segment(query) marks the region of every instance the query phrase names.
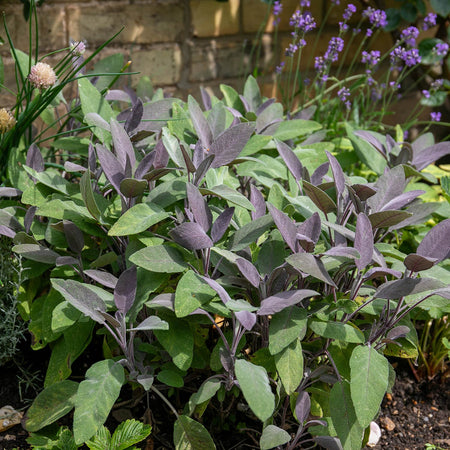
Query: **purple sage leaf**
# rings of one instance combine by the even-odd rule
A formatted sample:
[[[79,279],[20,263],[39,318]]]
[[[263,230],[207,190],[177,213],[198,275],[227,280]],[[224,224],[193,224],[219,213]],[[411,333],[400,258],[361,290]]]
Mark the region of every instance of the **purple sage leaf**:
[[[284,161],[286,165],[296,181],[300,181],[302,178],[303,166],[298,158],[289,146],[285,143],[275,139],[276,143],[277,149],[280,155]]]
[[[287,244],[294,253],[297,251],[297,243],[296,238],[297,230],[296,226],[292,220],[284,213],[277,209],[276,207],[269,203],[266,204],[272,217],[275,223],[283,238]]]
[[[404,263],[407,269],[413,272],[417,272],[430,269],[439,261],[435,258],[426,257],[415,253],[411,253],[405,258]]]
[[[209,230],[211,226],[212,220],[212,214],[204,198],[200,192],[197,187],[190,183],[187,183],[186,186],[188,202],[189,202],[189,207],[193,214],[195,221],[202,227],[205,232]]]
[[[256,288],[258,288],[261,280],[259,273],[254,265],[249,261],[243,258],[239,258],[235,261],[238,268],[244,277]]]
[[[252,329],[256,323],[257,318],[256,314],[249,311],[241,311],[235,312],[235,315],[238,320],[244,328],[248,331],[252,330]]]
[[[200,225],[194,222],[186,222],[181,224],[175,228],[170,232],[171,237],[179,244],[187,249],[192,250],[197,250],[206,248],[210,248],[213,246],[213,242]]]
[[[345,187],[345,178],[344,173],[339,163],[335,157],[330,153],[326,152],[328,159],[330,163],[335,183],[336,189],[338,195],[342,195],[344,191]]]
[[[134,169],[136,164],[136,158],[134,148],[129,136],[121,124],[114,119],[110,120],[111,133],[113,141],[115,153],[123,168],[127,166],[127,158],[132,169]]]
[[[321,164],[313,173],[311,176],[311,183],[316,186],[322,183],[323,178],[328,172],[330,164],[329,162],[324,162],[326,163]]]
[[[251,212],[252,220],[256,220],[256,219],[265,215],[266,213],[266,204],[263,196],[259,189],[251,183],[250,188],[250,201],[256,210]]]
[[[127,133],[129,133],[135,129],[136,128],[137,128],[141,121],[143,114],[143,105],[142,100],[138,98],[136,102],[133,104],[130,115],[127,118],[124,126]]]
[[[428,278],[405,278],[399,280],[389,281],[381,285],[374,294],[374,298],[393,299],[398,299],[405,296],[416,294],[431,290],[436,290],[447,286],[444,283],[436,279]]]
[[[311,403],[309,393],[305,391],[301,391],[298,396],[296,401],[295,410],[295,414],[299,423],[301,424],[308,418],[310,411],[311,407]]]
[[[204,147],[208,148],[212,145],[213,138],[211,129],[201,109],[196,100],[189,94],[188,101],[188,107],[191,119],[195,130],[198,136]]]
[[[383,206],[380,211],[389,210],[397,210],[402,208],[412,202],[416,198],[426,192],[422,190],[412,190],[414,191],[409,191],[402,194],[396,197]]]
[[[64,233],[69,247],[73,252],[77,254],[81,254],[81,252],[85,245],[84,238],[82,231],[73,223],[67,220],[63,220]]]
[[[436,258],[438,263],[450,257],[450,219],[446,219],[436,225],[427,233],[418,247],[417,254],[425,257]]]
[[[419,171],[425,168],[429,165],[446,155],[450,153],[450,142],[442,142],[426,148],[418,152],[414,152],[414,155],[412,163]]]
[[[259,315],[272,315],[300,302],[301,301],[306,298],[315,296],[320,294],[317,292],[312,290],[302,289],[303,290],[283,291],[268,297],[261,302],[261,306],[257,313]]]
[[[98,157],[101,167],[110,183],[115,188],[118,193],[120,192],[120,183],[125,177],[124,169],[118,160],[113,154],[113,153],[101,144],[97,144],[96,149]]]
[[[222,237],[228,228],[234,213],[235,209],[234,207],[230,207],[225,209],[217,218],[214,223],[211,230],[211,238],[214,243],[218,242]]]
[[[229,128],[219,135],[210,147],[210,153],[216,155],[211,165],[212,168],[217,168],[228,164],[238,157],[244,147],[250,138],[254,130],[254,124],[250,123],[241,123]]]
[[[137,286],[137,271],[136,266],[132,266],[132,267],[124,271],[120,276],[116,284],[114,291],[114,301],[117,308],[125,315],[129,310],[133,304],[135,299]]]
[[[26,160],[26,164],[27,166],[32,168],[33,169],[37,172],[43,172],[44,170],[44,161],[41,153],[37,145],[33,143],[29,148],[27,154]]]
[[[118,279],[112,274],[108,272],[94,269],[88,269],[83,272],[88,276],[95,281],[96,281],[106,287],[113,289],[115,289]]]
[[[372,227],[371,223],[369,219],[364,213],[359,213],[357,219],[354,246],[358,251],[361,257],[355,261],[357,267],[359,271],[363,270],[365,268],[371,263],[373,254],[374,246],[374,241]]]

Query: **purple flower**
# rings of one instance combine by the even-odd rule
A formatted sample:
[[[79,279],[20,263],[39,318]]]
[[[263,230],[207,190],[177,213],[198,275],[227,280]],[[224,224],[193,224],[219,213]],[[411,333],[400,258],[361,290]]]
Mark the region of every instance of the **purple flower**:
[[[442,57],[446,55],[449,49],[449,45],[446,43],[437,43],[435,47],[435,51],[437,55]]]
[[[350,91],[348,88],[344,87],[342,87],[338,92],[337,94],[339,98],[345,105],[347,109],[351,109],[351,103],[348,99],[348,98],[350,95]]]
[[[370,7],[363,11],[363,17],[367,17],[372,25],[372,26],[376,28],[385,27],[387,24],[387,20],[385,11],[384,11]]]
[[[415,65],[420,64],[421,60],[418,49],[414,48],[404,51],[403,60],[405,62],[406,66],[411,67]]]
[[[328,61],[334,62],[338,60],[338,56],[341,51],[343,50],[344,46],[344,42],[342,38],[338,37],[332,37],[328,45],[327,51],[325,52],[324,59]]]
[[[340,23],[339,21],[339,28],[341,33],[343,33],[347,31],[348,31],[349,27],[346,23],[341,21]]]
[[[70,46],[70,51],[72,52],[74,56],[80,56],[84,54],[86,50],[86,43],[82,41],[71,41]]]
[[[285,65],[285,63],[283,60],[275,69],[276,74],[281,74]]]
[[[331,0],[331,3],[334,5],[340,5],[340,0]]]
[[[310,6],[310,0],[302,0],[300,1],[300,5],[303,9],[305,7],[309,8]]]
[[[443,86],[444,80],[442,79],[437,79],[431,83],[431,88],[435,90],[437,90],[441,87]]]
[[[429,91],[427,90],[422,90],[422,93],[426,99],[430,98],[430,94],[431,95]]]
[[[373,67],[379,63],[381,54],[380,51],[374,50],[369,52],[365,51],[362,52],[362,63],[364,63],[371,67]]]
[[[406,66],[411,67],[420,63],[421,62],[421,58],[419,54],[418,49],[414,48],[407,50],[403,47],[399,46],[392,51],[390,55],[391,63],[393,67],[398,67],[400,62],[403,62]]]
[[[373,33],[372,29],[368,28],[370,29],[367,29],[366,34],[367,37],[371,37]]]
[[[407,45],[412,47],[416,45],[416,40],[419,34],[419,30],[416,27],[412,26],[402,30],[401,34],[401,38],[406,44]]]
[[[359,28],[355,28],[352,30],[354,35],[356,35],[360,33],[361,31],[361,29]]]
[[[409,135],[409,131],[407,130],[406,129],[403,133],[403,140],[406,141],[408,139]]]
[[[401,87],[401,86],[399,83],[398,85],[396,81],[391,81],[390,83],[389,81],[389,86],[393,89],[400,89]]]
[[[371,100],[375,102],[380,100],[382,97],[381,91],[376,88],[373,88],[371,92]]]
[[[298,45],[294,44],[295,43],[290,43],[288,47],[288,48],[285,49],[285,55],[289,57],[291,57],[296,53],[298,49]]]
[[[280,22],[280,15],[282,11],[283,7],[282,6],[281,0],[276,0],[273,5],[273,12],[274,20],[273,22],[276,27]]]
[[[343,19],[346,21],[350,20],[351,16],[356,12],[356,7],[352,4],[348,4],[347,8],[346,9],[343,14]]]
[[[318,72],[322,72],[325,70],[326,66],[325,62],[323,57],[319,56],[320,57],[315,57],[315,62],[314,66],[316,71]]]
[[[434,13],[430,12],[424,19],[423,24],[423,30],[425,31],[435,26],[436,24],[437,15]]]
[[[316,23],[314,19],[310,13],[306,13],[302,14],[298,9],[292,16],[290,20],[290,25],[294,27],[297,31],[305,33],[311,31],[316,27]]]
[[[430,115],[431,120],[434,122],[440,122],[441,118],[441,113],[439,112],[431,112]]]

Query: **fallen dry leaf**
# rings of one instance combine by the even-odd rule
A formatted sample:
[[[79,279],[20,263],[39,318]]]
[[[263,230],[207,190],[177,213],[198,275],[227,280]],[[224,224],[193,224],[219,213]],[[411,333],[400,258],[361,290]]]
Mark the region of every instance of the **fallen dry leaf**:
[[[20,424],[23,414],[23,413],[15,410],[12,406],[6,405],[0,409],[0,433],[5,431],[14,426]]]

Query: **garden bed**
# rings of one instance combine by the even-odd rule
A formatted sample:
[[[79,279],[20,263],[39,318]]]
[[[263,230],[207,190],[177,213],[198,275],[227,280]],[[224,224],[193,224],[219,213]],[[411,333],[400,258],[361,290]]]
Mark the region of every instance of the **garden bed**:
[[[386,394],[379,416],[376,421],[382,430],[381,439],[374,449],[406,450],[425,449],[428,443],[444,449],[450,448],[450,378],[445,374],[441,374],[431,381],[417,382],[408,366],[403,360],[397,366],[397,378],[392,394]],[[145,420],[151,418],[156,422],[152,424],[158,431],[137,446],[145,450],[172,449],[172,417],[163,415],[167,412],[156,399],[150,405],[150,410],[145,414],[144,401],[138,406],[131,407],[125,400],[126,405],[112,412],[119,419],[126,420],[132,413],[137,414],[136,419]],[[20,400],[18,385],[18,372],[14,367],[9,366],[0,371],[0,395],[2,406],[10,405],[19,410],[25,410],[28,405]],[[258,448],[254,440],[257,434],[246,432],[223,432],[220,442],[216,442],[217,448],[225,450],[252,448]],[[5,450],[24,450],[30,448],[26,441],[29,433],[18,425],[0,434],[0,449]],[[45,373],[45,364],[40,352],[31,352],[24,349],[28,359],[32,364],[30,368],[32,372],[38,371],[43,377]],[[112,430],[121,422],[111,417],[107,424]],[[66,417],[59,423],[69,425],[71,417]],[[85,361],[79,363],[79,366],[87,366]],[[124,396],[124,400],[131,399],[128,392],[128,397]]]

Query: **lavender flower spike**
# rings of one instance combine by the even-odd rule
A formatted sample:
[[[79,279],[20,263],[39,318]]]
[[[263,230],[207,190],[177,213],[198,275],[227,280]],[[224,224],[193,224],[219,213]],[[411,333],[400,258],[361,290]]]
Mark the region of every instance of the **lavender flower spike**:
[[[280,22],[280,16],[283,8],[282,5],[281,0],[278,0],[274,2],[273,7],[273,12],[274,20],[273,22],[276,27]]]
[[[437,15],[434,13],[431,12],[424,18],[422,30],[423,29],[425,31],[435,26],[436,24]]]
[[[387,17],[385,11],[381,10],[377,10],[371,7],[370,7],[363,11],[363,16],[368,18],[373,27],[378,28],[385,27],[387,24]]]
[[[401,34],[401,38],[406,44],[407,45],[413,47],[416,45],[416,40],[419,35],[419,31],[416,27],[412,26],[402,30]]]

